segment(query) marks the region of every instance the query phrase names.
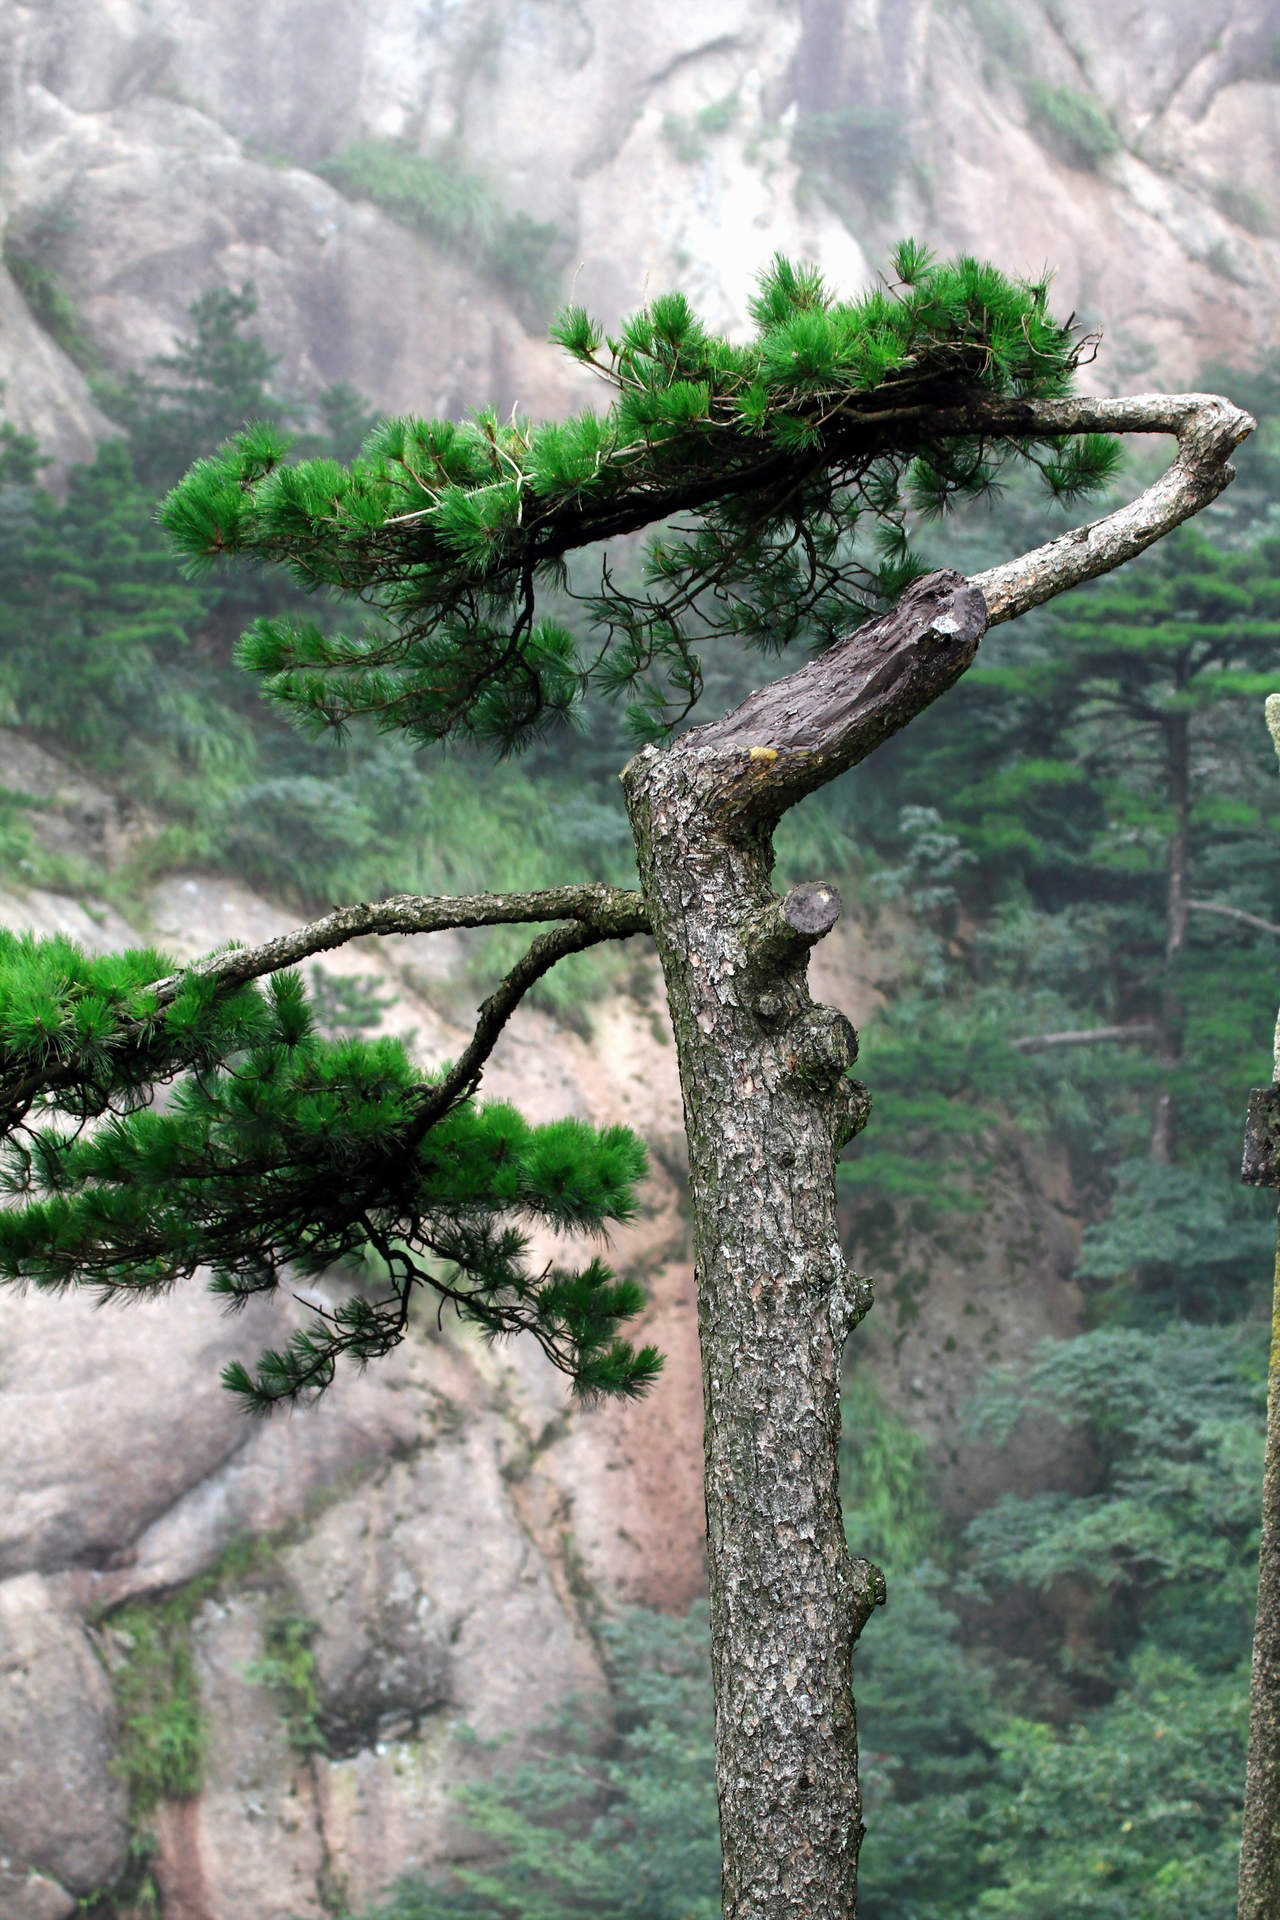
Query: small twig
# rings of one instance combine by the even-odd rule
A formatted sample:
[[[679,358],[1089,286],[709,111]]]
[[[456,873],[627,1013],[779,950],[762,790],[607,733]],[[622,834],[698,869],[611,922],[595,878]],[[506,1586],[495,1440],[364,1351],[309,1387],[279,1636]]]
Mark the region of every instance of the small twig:
[[[1186,903],[1188,910],[1205,912],[1236,920],[1276,937],[1280,937],[1280,928],[1258,916],[1241,909],[1224,904],[1209,901],[1189,900]]]
[[[425,1090],[424,1099],[406,1136],[409,1145],[417,1144],[452,1106],[475,1090],[483,1069],[509,1019],[528,990],[561,959],[619,935],[615,932],[584,925],[557,927],[539,937],[479,1008],[479,1017],[472,1039],[455,1065],[438,1081]]]
[[[1011,1040],[1010,1046],[1027,1054],[1061,1046],[1101,1043],[1119,1043],[1149,1041],[1159,1038],[1159,1029],[1153,1025],[1142,1024],[1055,1032]]]

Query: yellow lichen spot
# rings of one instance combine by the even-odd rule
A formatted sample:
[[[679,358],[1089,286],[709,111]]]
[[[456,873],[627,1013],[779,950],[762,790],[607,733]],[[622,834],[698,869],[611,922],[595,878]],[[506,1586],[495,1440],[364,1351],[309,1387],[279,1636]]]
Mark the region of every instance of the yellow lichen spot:
[[[749,759],[771,763],[778,758],[778,750],[770,747],[754,746],[749,749]]]

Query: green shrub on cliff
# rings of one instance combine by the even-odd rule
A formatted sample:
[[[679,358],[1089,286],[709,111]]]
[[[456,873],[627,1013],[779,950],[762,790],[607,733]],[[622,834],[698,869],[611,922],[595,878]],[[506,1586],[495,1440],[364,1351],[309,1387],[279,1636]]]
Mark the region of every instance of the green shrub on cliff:
[[[534,325],[545,325],[559,297],[560,234],[553,223],[539,223],[522,211],[508,212],[490,182],[472,169],[448,146],[426,156],[389,141],[368,138],[351,143],[332,159],[318,163],[316,170],[348,196],[369,199],[402,224],[414,228],[445,248],[466,256],[511,297],[518,311]]]

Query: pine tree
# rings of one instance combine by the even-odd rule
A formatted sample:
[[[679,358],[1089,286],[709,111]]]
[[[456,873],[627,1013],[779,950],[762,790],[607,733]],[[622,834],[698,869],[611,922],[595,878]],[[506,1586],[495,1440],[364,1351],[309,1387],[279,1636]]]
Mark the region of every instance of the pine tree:
[[[61,500],[41,487],[38,448],[6,428],[0,441],[0,685],[9,717],[58,748],[66,749],[145,800],[210,815],[211,788],[243,776],[254,759],[256,702],[231,664],[234,639],[263,598],[260,578],[254,600],[243,575],[229,570],[214,584],[183,581],[154,514],[156,501],[194,461],[251,421],[302,418],[298,403],[273,396],[268,386],[275,364],[258,340],[240,331],[257,310],[253,290],[223,288],[201,297],[189,310],[191,330],[173,353],[153,363],[158,374],[95,382],[95,395],[128,436],[101,444],[92,463],[73,469]],[[310,452],[353,452],[373,421],[348,388],[332,388],[306,410],[312,429],[302,443]],[[301,597],[281,578],[271,599],[282,611]],[[273,731],[286,737],[289,730],[273,717]]]
[[[1213,396],[1073,399],[1081,340],[1049,315],[1046,292],[967,258],[944,265],[904,242],[892,286],[837,304],[814,272],[777,259],[753,301],[756,337],[740,345],[707,333],[679,294],[660,297],[609,340],[580,308],[562,314],[553,337],[615,390],[609,410],[538,428],[520,419],[383,423],[353,463],[288,459],[288,442],[271,420],[240,432],[175,487],[161,519],[194,574],[241,554],[363,613],[346,634],[288,616],[263,619],[241,641],[240,661],[305,730],[340,728],[360,716],[422,744],[472,740],[511,754],[568,721],[590,690],[625,697],[640,749],[621,773],[640,866],[636,893],[599,886],[350,907],[259,949],[230,950],[175,975],[151,952],[90,961],[62,941],[0,941],[0,1094],[10,1207],[0,1213],[0,1274],[47,1289],[87,1286],[106,1297],[161,1291],[205,1265],[232,1304],[339,1261],[362,1260],[370,1284],[227,1384],[259,1409],[322,1391],[343,1356],[367,1362],[399,1341],[418,1292],[451,1304],[491,1337],[530,1332],[583,1396],[643,1392],[661,1359],[622,1336],[643,1296],[596,1257],[573,1269],[532,1270],[522,1222],[593,1235],[634,1210],[644,1154],[629,1133],[566,1121],[540,1128],[474,1098],[495,1039],[528,988],[568,952],[647,932],[655,939],[675,1028],[688,1132],[706,1405],[706,1477],[724,1908],[733,1918],[851,1915],[860,1827],[850,1655],[885,1583],[845,1547],[837,1486],[840,1354],[872,1291],[843,1261],[835,1219],[834,1155],[868,1117],[850,1023],[808,998],[807,955],[840,913],[835,889],[816,883],[773,894],[772,832],[790,807],[862,759],[948,689],[971,664],[983,631],[1133,557],[1222,491],[1250,418]],[[474,1037],[451,1068],[424,1078],[392,1042],[319,1038],[293,967],[357,935],[516,922],[551,923],[481,1009]],[[1010,464],[1030,465],[1057,499],[1083,498],[1116,472],[1116,431],[1176,434],[1174,467],[1132,506],[977,578],[924,570],[907,539],[907,514],[984,494]],[[701,693],[700,649],[712,637],[771,653],[803,642],[811,658],[716,721],[678,733]],[[607,542],[653,527],[638,584],[610,565]],[[589,589],[573,556],[605,546],[604,564]]]
[[[1199,911],[1248,924],[1247,910],[1192,896],[1193,808],[1206,779],[1195,762],[1214,764],[1213,731],[1226,706],[1271,688],[1280,659],[1280,549],[1273,538],[1225,552],[1189,527],[1134,569],[1055,610],[1040,657],[1011,667],[998,677],[998,690],[1013,721],[1004,744],[1042,762],[1070,757],[1084,771],[1128,774],[1112,787],[1113,838],[1137,840],[1130,879],[1142,887],[1153,841],[1162,844],[1163,953],[1142,979],[1133,979],[1128,1024],[1153,1041],[1163,1072],[1152,1118],[1150,1156],[1166,1166],[1174,1157],[1177,1088],[1187,1014],[1182,988],[1191,916]]]

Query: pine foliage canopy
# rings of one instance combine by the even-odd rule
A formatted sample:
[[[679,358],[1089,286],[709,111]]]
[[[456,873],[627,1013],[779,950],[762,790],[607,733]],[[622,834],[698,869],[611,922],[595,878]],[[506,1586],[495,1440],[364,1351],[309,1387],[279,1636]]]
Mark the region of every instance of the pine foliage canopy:
[[[956,418],[975,402],[1055,397],[1068,391],[1086,341],[1048,313],[1046,284],[1016,282],[973,258],[940,265],[912,241],[895,252],[896,283],[837,304],[815,270],[777,258],[750,303],[757,334],[741,346],[706,330],[680,293],[660,296],[610,338],[577,306],[560,314],[551,336],[616,391],[610,409],[540,426],[485,410],[467,422],[396,419],[377,426],[355,463],[285,460],[289,442],[268,422],[233,437],[215,457],[198,463],[166,501],[161,518],[194,573],[233,553],[284,566],[303,586],[364,601],[371,617],[360,631],[342,636],[294,619],[263,619],[243,638],[240,659],[301,722],[324,729],[363,713],[424,743],[462,735],[514,751],[594,689],[628,696],[636,735],[654,738],[691,709],[702,689],[696,642],[717,633],[772,652],[795,640],[828,645],[924,568],[907,543],[904,516],[990,493],[1010,462],[1031,462],[1055,498],[1081,498],[1114,475],[1119,451],[1105,435],[1046,440],[1019,428],[1015,416]],[[607,552],[596,587],[579,595],[567,562],[574,552],[653,526],[639,582],[622,585]],[[596,632],[585,650],[556,612],[538,612],[544,592],[581,599]]]
[[[320,1039],[296,972],[230,992],[192,974],[169,1005],[160,1007],[154,985],[167,971],[163,957],[144,950],[89,960],[70,941],[0,935],[0,1090],[6,1122],[0,1185],[19,1204],[0,1209],[0,1276],[53,1291],[89,1284],[104,1298],[161,1292],[204,1267],[230,1306],[279,1287],[287,1269],[308,1276],[355,1263],[351,1295],[261,1361],[255,1378],[236,1364],[225,1381],[255,1407],[313,1395],[329,1384],[341,1355],[363,1362],[389,1351],[403,1335],[415,1292],[422,1288],[494,1337],[527,1330],[586,1396],[641,1391],[661,1365],[652,1347],[636,1352],[616,1331],[643,1306],[642,1290],[594,1259],[580,1270],[529,1268],[524,1221],[586,1235],[633,1216],[646,1157],[634,1134],[569,1119],[533,1127],[509,1106],[448,1098],[447,1076],[424,1079],[395,1039]]]

